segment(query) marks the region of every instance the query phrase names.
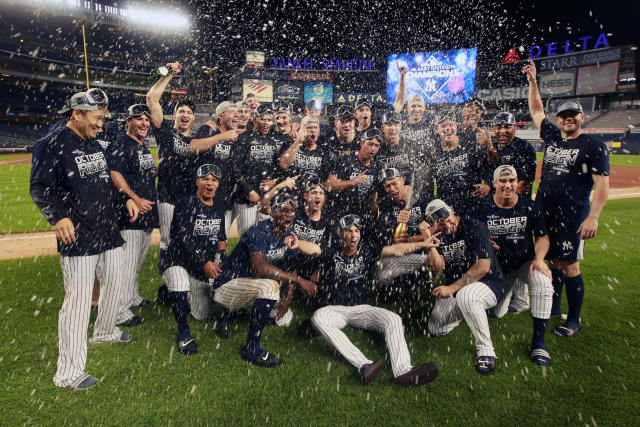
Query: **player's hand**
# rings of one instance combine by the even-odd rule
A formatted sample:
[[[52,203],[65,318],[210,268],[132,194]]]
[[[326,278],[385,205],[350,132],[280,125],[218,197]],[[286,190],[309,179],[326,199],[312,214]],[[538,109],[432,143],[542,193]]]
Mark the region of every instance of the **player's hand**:
[[[527,77],[528,82],[536,82],[537,73],[535,64],[533,60],[531,59],[530,58],[528,64],[524,66],[522,71]]]
[[[276,181],[274,180],[269,179],[267,180],[262,180],[259,186],[259,191],[263,193],[265,193],[275,186]]]
[[[483,127],[477,127],[476,130],[476,140],[479,145],[486,149],[490,147],[493,148],[493,144],[487,128]]]
[[[72,222],[69,218],[63,218],[55,224],[53,228],[57,239],[64,244],[69,244],[73,243],[76,239],[75,230],[74,226]]]
[[[278,185],[281,185],[281,188],[285,188],[289,190],[293,190],[297,189],[296,182],[296,180],[302,175],[295,175],[297,176],[287,178]]]
[[[134,223],[138,218],[140,211],[137,205],[134,201],[133,199],[128,199],[126,203],[126,208],[128,213],[130,217],[129,221],[130,223]]]
[[[492,245],[494,250],[499,250],[500,248],[500,247],[496,242],[498,238],[498,236],[491,235],[490,237]]]
[[[218,278],[219,275],[222,269],[220,265],[215,264],[214,262],[210,260],[203,266],[203,269],[207,277],[215,279]]]
[[[455,291],[450,285],[448,286],[440,286],[435,288],[432,292],[433,295],[439,298],[445,299],[450,297],[454,295]]]
[[[367,182],[367,176],[365,175],[368,171],[369,170],[364,170],[356,176],[356,177],[352,179],[352,183],[353,181],[354,185],[358,185],[363,184]]]
[[[173,70],[172,75],[173,76],[174,76],[180,72],[182,68],[182,67],[181,63],[176,61],[176,62],[167,63],[166,66],[171,68]]]
[[[301,127],[297,132],[292,131],[290,134],[296,143],[303,143],[307,137],[307,133],[306,129]]]
[[[139,210],[141,214],[144,214],[150,211],[155,203],[149,200],[143,198],[137,197],[133,198],[132,198]]]
[[[221,133],[220,136],[223,140],[228,141],[233,141],[233,142],[237,141],[237,140],[239,133],[236,129],[232,129]]]
[[[249,202],[252,204],[255,204],[259,202],[260,198],[260,197],[256,191],[252,190],[248,195]]]
[[[312,296],[316,295],[317,292],[317,288],[315,283],[311,281],[305,279],[299,276],[296,282],[300,290],[307,296]]]
[[[490,192],[490,188],[488,185],[484,184],[474,184],[475,189],[472,194],[473,197],[482,198],[486,197],[489,193]]]
[[[516,188],[516,193],[520,195],[526,195],[528,192],[530,186],[528,182],[523,180],[520,180]]]
[[[553,280],[552,277],[552,273],[550,269],[547,265],[543,260],[534,259],[531,263],[529,269],[529,273],[532,273],[534,269],[539,271],[549,278]]]
[[[438,237],[441,233],[442,232],[437,232],[429,237],[425,237],[425,239],[421,242],[419,243],[425,248],[436,248],[440,246],[440,241]]]
[[[291,303],[291,299],[287,298],[279,301],[275,304],[274,308],[278,309],[278,314],[275,316],[275,320],[279,320],[285,315],[289,308]]]
[[[598,219],[589,215],[582,223],[579,228],[578,231],[582,240],[593,238],[596,235],[598,227]]]
[[[406,76],[406,75],[408,71],[408,67],[406,64],[399,62],[397,64],[397,68],[400,74],[401,78]]]
[[[397,222],[399,223],[403,223],[407,224],[409,222],[410,218],[410,211],[406,210],[407,209],[403,209],[399,211],[397,218]]]
[[[284,243],[287,248],[291,250],[294,250],[298,248],[299,240],[296,235],[292,232],[291,232],[289,236],[288,236],[284,239]]]

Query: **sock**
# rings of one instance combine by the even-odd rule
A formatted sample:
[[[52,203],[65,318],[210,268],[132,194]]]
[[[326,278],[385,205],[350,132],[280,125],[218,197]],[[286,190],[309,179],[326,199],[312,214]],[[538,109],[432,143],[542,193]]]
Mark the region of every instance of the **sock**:
[[[579,319],[584,295],[584,283],[581,275],[571,278],[565,278],[567,298],[569,309],[566,324],[573,329],[579,327],[580,323]]]
[[[249,328],[245,349],[253,355],[256,356],[260,355],[263,351],[260,344],[260,336],[263,329],[268,323],[269,319],[269,315],[276,301],[268,299],[256,299],[253,305],[250,317]]]
[[[544,335],[546,331],[548,324],[549,319],[542,319],[533,317],[533,329],[532,348],[534,349],[539,348],[546,349],[544,341]]]
[[[220,319],[226,321],[227,325],[231,326],[232,325],[234,324],[239,320],[247,315],[247,312],[244,310],[239,310],[232,312],[231,312],[226,309],[224,309],[223,313]]]
[[[190,329],[188,324],[187,317],[191,310],[187,298],[189,292],[169,292],[169,298],[172,310],[177,322],[178,330],[178,341],[180,341],[190,337]]]
[[[563,285],[564,287],[565,278],[562,269],[552,269],[552,281],[554,290],[553,297],[551,315],[559,317],[562,313],[561,304]]]

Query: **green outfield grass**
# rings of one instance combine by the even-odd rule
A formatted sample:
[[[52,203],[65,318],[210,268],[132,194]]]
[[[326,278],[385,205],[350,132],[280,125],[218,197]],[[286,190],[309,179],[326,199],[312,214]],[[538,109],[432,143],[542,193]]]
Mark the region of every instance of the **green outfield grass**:
[[[4,379],[0,399],[4,424],[200,425],[204,424],[349,425],[590,425],[636,425],[640,415],[640,378],[637,373],[640,342],[638,267],[640,263],[640,199],[611,200],[601,217],[599,235],[587,243],[582,271],[585,279],[586,295],[582,316],[584,333],[572,339],[560,339],[548,333],[547,345],[555,363],[545,371],[529,363],[527,352],[531,331],[530,313],[490,320],[492,335],[499,359],[495,375],[482,378],[474,370],[475,350],[469,329],[464,323],[446,337],[428,338],[420,327],[406,332],[413,362],[435,361],[441,366],[438,380],[417,390],[393,387],[390,371],[386,368],[371,386],[361,386],[354,369],[332,351],[323,339],[303,340],[296,335],[295,327],[307,313],[296,304],[293,328],[267,327],[263,337],[264,347],[280,355],[285,361],[279,369],[261,369],[243,362],[239,356],[247,333],[247,321],[240,322],[229,340],[218,339],[210,322],[189,321],[201,352],[188,358],[175,351],[175,322],[169,308],[156,305],[135,311],[147,320],[144,325],[129,330],[135,338],[128,344],[89,345],[87,371],[101,380],[99,385],[83,393],[55,387],[52,382],[57,358],[57,314],[64,295],[58,256],[52,256],[0,262],[0,317],[4,336],[0,346],[0,377]],[[347,333],[370,358],[385,357],[384,340],[378,335],[346,329]],[[153,247],[141,275],[141,295],[152,298],[161,281],[156,269],[158,250]],[[551,329],[560,321],[551,320]]]
[[[16,153],[14,154],[4,154],[0,155],[0,160],[7,160],[16,159],[29,158],[31,157],[31,153]]]

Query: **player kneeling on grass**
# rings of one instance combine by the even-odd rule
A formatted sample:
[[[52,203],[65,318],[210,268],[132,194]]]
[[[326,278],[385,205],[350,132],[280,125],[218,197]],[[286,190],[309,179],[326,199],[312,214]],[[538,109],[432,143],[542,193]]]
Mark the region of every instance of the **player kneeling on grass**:
[[[517,195],[518,177],[515,168],[509,165],[502,165],[495,169],[493,177],[493,185],[495,192],[492,196],[481,200],[475,209],[474,216],[487,224],[496,254],[505,278],[505,294],[494,309],[494,314],[499,318],[505,315],[509,306],[514,285],[519,282],[530,285],[531,291],[533,326],[534,331],[530,356],[531,360],[539,366],[551,366],[551,358],[545,347],[544,338],[551,312],[553,289],[550,268],[543,262],[549,249],[549,236],[542,212],[537,204],[528,197]]]
[[[170,229],[170,242],[165,256],[161,262],[162,277],[168,288],[168,299],[178,325],[177,347],[181,354],[189,355],[197,353],[197,344],[191,335],[187,319],[189,312],[198,320],[206,320],[211,314],[211,286],[208,280],[218,278],[226,254],[225,209],[224,204],[215,204],[214,199],[221,177],[220,168],[211,164],[204,164],[197,169],[196,174],[197,194],[182,198],[176,206]],[[216,261],[216,255],[220,255],[220,261]]]
[[[440,256],[430,257],[431,266],[436,271],[444,271],[444,281],[449,285],[436,287],[432,293],[439,298],[432,311],[429,320],[429,332],[436,336],[447,334],[457,327],[464,317],[475,339],[477,352],[476,369],[478,373],[485,375],[492,374],[495,368],[496,355],[491,340],[486,310],[495,306],[504,293],[504,282],[502,272],[491,243],[489,232],[486,225],[473,218],[456,216],[452,208],[439,199],[435,199],[427,205],[425,215],[429,223],[445,233],[441,236],[441,244],[438,250]]]
[[[382,370],[383,364],[382,358],[372,362],[355,346],[341,330],[347,326],[384,333],[390,356],[391,367],[394,375],[394,383],[400,386],[415,386],[429,383],[437,377],[438,367],[433,361],[416,367],[411,365],[409,352],[404,336],[404,329],[400,316],[388,310],[367,304],[370,282],[368,277],[372,266],[379,257],[399,256],[426,248],[436,248],[439,242],[436,236],[427,236],[424,241],[412,243],[401,243],[383,247],[379,240],[372,236],[366,241],[361,241],[361,219],[355,215],[346,215],[339,220],[339,244],[323,256],[323,267],[320,271],[319,287],[321,292],[318,298],[320,308],[313,313],[312,325],[356,368],[363,383],[370,384]]]
[[[280,282],[297,285],[305,295],[316,295],[316,285],[292,272],[299,260],[299,253],[312,256],[320,256],[321,250],[318,245],[298,239],[291,230],[296,214],[297,202],[295,197],[288,193],[282,193],[271,200],[272,219],[263,220],[251,227],[245,232],[229,257],[214,285],[216,289],[214,299],[232,313],[252,304],[249,322],[249,330],[245,346],[242,352],[242,358],[255,365],[263,367],[277,367],[283,361],[261,347],[260,336],[263,329],[270,321],[270,315],[275,306],[278,310],[276,322],[289,312],[288,304],[275,305],[280,297]],[[215,327],[219,334],[221,329],[219,325]],[[229,332],[225,330],[226,337]]]

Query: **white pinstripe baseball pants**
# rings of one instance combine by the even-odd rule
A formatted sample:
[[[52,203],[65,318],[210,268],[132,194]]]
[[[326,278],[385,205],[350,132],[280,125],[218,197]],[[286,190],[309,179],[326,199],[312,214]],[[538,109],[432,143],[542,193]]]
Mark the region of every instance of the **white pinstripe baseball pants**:
[[[234,210],[232,209],[230,210],[226,210],[225,213],[225,234],[227,237],[228,240],[229,238],[230,231],[233,221],[235,218]]]
[[[376,268],[375,273],[377,280],[382,284],[402,275],[411,273],[422,268],[429,269],[427,254],[409,254],[402,256],[384,258]]]
[[[468,325],[475,339],[478,356],[496,356],[491,339],[486,310],[493,307],[497,304],[497,298],[488,286],[481,282],[475,282],[465,286],[457,292],[456,296],[443,299],[438,299],[430,315],[428,326],[430,334],[436,336],[445,335],[457,327],[463,318]]]
[[[367,358],[349,339],[341,330],[347,326],[351,326],[356,328],[384,333],[394,377],[404,374],[411,369],[410,357],[404,334],[404,328],[400,316],[388,310],[366,304],[354,306],[326,306],[315,311],[311,319],[314,326],[318,331],[331,344],[357,369],[374,361]]]
[[[257,223],[257,205],[241,204],[235,204],[233,207],[233,215],[237,220],[238,235],[241,237],[247,229]]]
[[[170,292],[188,292],[188,301],[191,309],[191,313],[194,318],[198,320],[208,320],[211,314],[211,284],[207,281],[202,281],[190,276],[185,268],[178,266],[174,266],[165,270],[162,276]]]
[[[230,311],[236,311],[241,308],[250,306],[257,299],[265,299],[277,301],[280,297],[280,287],[277,281],[269,279],[257,278],[236,278],[227,282],[214,291],[214,301],[224,306]]]
[[[529,296],[529,288],[526,282],[519,280],[513,285],[509,306],[513,307],[520,310],[524,309],[529,308],[531,304]]]
[[[139,294],[139,289],[138,278],[149,249],[151,238],[151,231],[137,230],[121,230],[120,234],[125,241],[123,246],[122,289],[122,307],[127,308],[140,304],[143,300]]]
[[[169,245],[170,239],[170,232],[171,224],[175,207],[174,205],[164,202],[158,202],[159,225],[160,231],[160,250],[167,250]]]
[[[507,313],[514,285],[521,283],[526,289],[527,282],[531,289],[531,313],[533,317],[543,319],[549,319],[551,314],[553,289],[552,280],[536,269],[529,273],[529,268],[531,261],[523,265],[517,270],[505,275],[505,282],[506,284],[504,296],[492,311],[499,319]]]
[[[72,387],[77,385],[87,377],[85,373],[87,350],[87,333],[90,315],[91,300],[95,274],[97,270],[100,278],[101,288],[99,299],[98,315],[95,322],[93,336],[89,342],[101,342],[118,341],[122,333],[116,326],[116,318],[119,307],[121,280],[122,248],[118,247],[93,256],[61,256],[60,261],[63,273],[65,295],[58,319],[58,343],[59,355],[57,363],[57,371],[53,379],[54,384],[59,387]]]

